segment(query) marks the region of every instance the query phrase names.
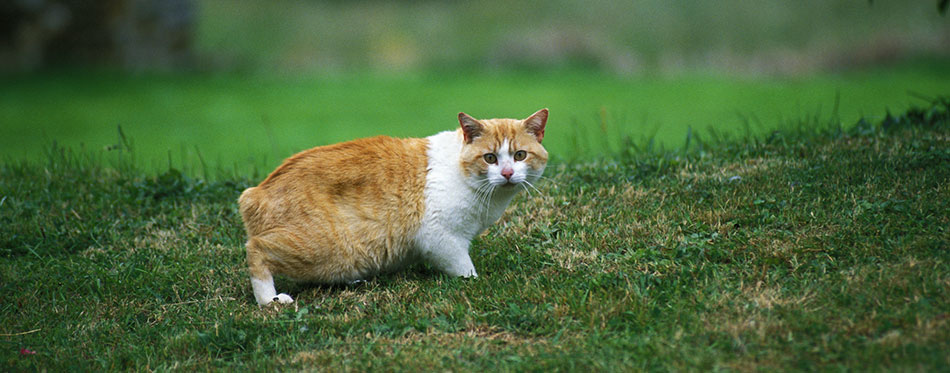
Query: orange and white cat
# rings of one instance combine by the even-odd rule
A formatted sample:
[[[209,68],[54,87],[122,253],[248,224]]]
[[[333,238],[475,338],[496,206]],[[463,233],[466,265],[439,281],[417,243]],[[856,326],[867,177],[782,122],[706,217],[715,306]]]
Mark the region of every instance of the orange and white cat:
[[[521,189],[526,189],[540,177],[549,156],[541,144],[548,115],[546,108],[523,120],[505,119],[478,120],[459,112],[460,128],[423,138],[402,139],[380,136],[310,149],[290,157],[259,185],[245,190],[239,198],[240,210],[249,239],[246,244],[249,269],[254,296],[259,304],[294,302],[289,295],[276,292],[272,275],[281,274],[296,280],[329,283],[347,283],[395,270],[421,259],[449,275],[468,277],[478,276],[468,251],[471,240],[500,218],[513,196]]]

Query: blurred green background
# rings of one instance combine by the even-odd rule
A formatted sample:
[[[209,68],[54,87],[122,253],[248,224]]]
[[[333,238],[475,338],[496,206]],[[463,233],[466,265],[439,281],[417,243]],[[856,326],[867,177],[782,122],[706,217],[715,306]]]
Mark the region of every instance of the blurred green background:
[[[900,110],[925,97],[948,94],[950,83],[950,20],[937,12],[937,1],[804,0],[795,2],[701,1],[394,1],[165,1],[133,0],[56,2],[15,0],[0,7],[0,125],[0,160],[37,160],[51,142],[95,152],[116,152],[119,125],[134,149],[136,162],[154,171],[172,166],[192,172],[200,162],[258,177],[298,150],[376,134],[419,137],[454,128],[459,110],[477,117],[524,117],[544,106],[552,111],[545,144],[557,160],[596,157],[621,145],[620,137],[672,147],[682,146],[688,131],[702,135],[710,130],[736,135],[755,134],[815,117],[851,124],[861,115],[883,116],[886,109]]]

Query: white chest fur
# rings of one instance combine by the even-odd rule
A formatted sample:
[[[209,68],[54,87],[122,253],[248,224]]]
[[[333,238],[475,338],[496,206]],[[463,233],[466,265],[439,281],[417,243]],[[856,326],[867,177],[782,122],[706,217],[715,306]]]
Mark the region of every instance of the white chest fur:
[[[489,196],[482,195],[467,182],[459,167],[459,155],[462,144],[462,138],[457,132],[447,131],[428,137],[428,168],[424,193],[425,199],[425,209],[421,226],[414,239],[415,248],[423,258],[439,269],[451,275],[468,277],[477,275],[468,252],[471,240],[493,223],[498,220],[517,190],[513,188],[498,188]]]

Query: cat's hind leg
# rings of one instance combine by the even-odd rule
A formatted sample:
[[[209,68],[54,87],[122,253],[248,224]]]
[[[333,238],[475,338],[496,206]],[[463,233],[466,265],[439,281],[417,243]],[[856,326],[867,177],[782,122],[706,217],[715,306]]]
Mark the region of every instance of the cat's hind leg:
[[[287,294],[282,293],[277,294],[271,272],[264,261],[264,255],[261,250],[261,242],[255,238],[251,238],[246,245],[247,249],[247,256],[252,288],[258,304],[263,306],[275,301],[282,304],[292,303],[293,299]]]
[[[266,305],[274,301],[284,304],[292,303],[293,299],[289,295],[284,293],[276,294],[276,290],[274,284],[272,276],[268,275],[265,279],[251,277],[251,282],[255,297],[259,305]]]

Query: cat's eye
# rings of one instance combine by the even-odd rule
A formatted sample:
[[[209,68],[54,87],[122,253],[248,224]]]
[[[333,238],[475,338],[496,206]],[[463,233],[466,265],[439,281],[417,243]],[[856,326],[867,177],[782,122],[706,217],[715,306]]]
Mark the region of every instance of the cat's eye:
[[[489,164],[495,164],[497,161],[497,156],[493,153],[487,153],[483,155],[484,160]]]
[[[526,151],[522,150],[518,150],[520,151],[516,151],[514,155],[514,160],[517,161],[522,161],[526,158],[527,154]]]

